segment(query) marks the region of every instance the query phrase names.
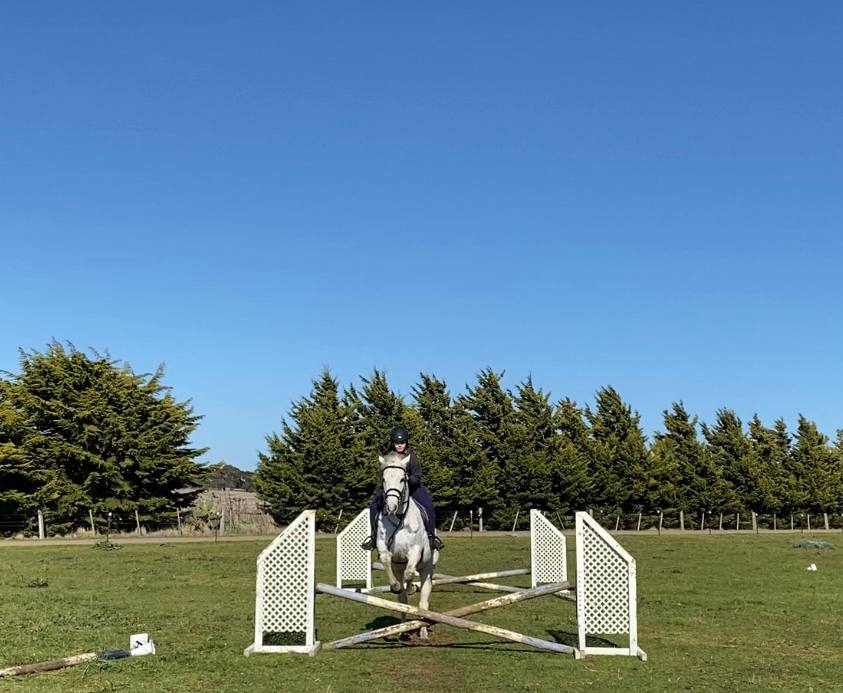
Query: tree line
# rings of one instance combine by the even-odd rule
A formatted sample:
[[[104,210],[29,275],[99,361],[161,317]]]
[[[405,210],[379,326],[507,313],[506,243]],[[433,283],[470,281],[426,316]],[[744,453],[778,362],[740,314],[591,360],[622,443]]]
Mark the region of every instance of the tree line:
[[[323,526],[332,526],[339,511],[353,513],[368,505],[377,484],[377,456],[382,450],[392,425],[405,424],[424,467],[424,481],[441,509],[484,508],[488,527],[509,527],[517,513],[531,507],[567,513],[585,508],[611,515],[674,509],[686,512],[758,513],[835,512],[843,510],[843,431],[839,431],[833,444],[810,419],[800,416],[793,432],[781,418],[766,426],[756,414],[745,424],[731,408],[718,409],[713,422],[702,422],[677,401],[663,412],[663,428],[649,440],[641,428],[640,417],[611,385],[597,390],[593,404],[581,405],[567,397],[555,402],[528,377],[512,391],[502,385],[503,374],[487,367],[460,395],[452,396],[444,380],[422,373],[408,403],[392,391],[384,372],[379,370],[344,389],[326,368],[313,382],[311,392],[294,403],[279,432],[268,434],[266,451],[260,453],[255,481],[258,492],[277,521],[284,524],[305,508],[317,508]]]
[[[794,432],[780,418],[767,427],[756,415],[746,424],[729,408],[719,409],[712,423],[701,422],[676,401],[664,414],[664,430],[647,439],[638,415],[612,386],[597,390],[593,404],[581,405],[568,398],[555,401],[528,377],[512,391],[502,385],[503,374],[487,367],[463,393],[452,396],[444,380],[422,373],[407,402],[392,390],[382,370],[342,389],[328,369],[313,381],[311,392],[293,403],[278,432],[269,433],[254,476],[256,490],[277,522],[286,523],[304,508],[318,508],[323,525],[333,527],[340,509],[348,514],[367,506],[378,483],[376,462],[392,426],[404,423],[424,466],[425,482],[442,510],[484,507],[488,527],[509,527],[516,513],[533,507],[567,514],[583,508],[610,515],[673,509],[691,512],[835,513],[843,509],[843,431],[832,442],[808,418],[800,417]],[[197,460],[206,450],[190,444],[200,419],[189,402],[178,402],[163,381],[163,369],[141,375],[107,355],[86,354],[53,341],[44,352],[20,352],[20,372],[0,374],[0,516],[21,518],[21,529],[42,509],[51,529],[61,532],[88,525],[90,514],[138,515],[141,521],[159,522],[190,506],[212,469]]]

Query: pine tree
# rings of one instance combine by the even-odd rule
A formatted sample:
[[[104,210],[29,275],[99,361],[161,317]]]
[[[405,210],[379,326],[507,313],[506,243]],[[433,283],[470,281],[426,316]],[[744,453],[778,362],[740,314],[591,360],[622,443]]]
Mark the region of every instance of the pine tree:
[[[25,442],[27,427],[23,413],[9,404],[11,395],[12,383],[0,378],[0,517],[7,518],[1,533],[12,533],[24,530],[33,524],[32,518],[36,510],[33,496],[40,486],[38,471],[35,463],[26,452]]]
[[[365,490],[368,498],[367,505],[379,483],[378,470],[378,456],[384,452],[388,443],[390,430],[397,425],[403,425],[408,428],[412,443],[414,436],[413,423],[409,408],[398,395],[391,390],[385,372],[375,369],[369,378],[361,378],[362,387],[359,393],[353,391],[347,394],[346,399],[354,402],[355,436],[351,445],[350,458],[353,462],[347,478],[352,487]]]
[[[177,402],[163,383],[163,367],[151,375],[139,375],[106,356],[89,356],[53,341],[46,352],[21,352],[21,371],[3,386],[0,421],[23,423],[24,434],[17,446],[14,440],[0,440],[8,454],[10,442],[21,469],[36,470],[24,475],[38,482],[31,500],[43,509],[50,526],[62,532],[87,523],[88,512],[118,511],[128,513],[136,510],[142,519],[156,519],[192,502],[194,493],[175,493],[186,486],[196,486],[204,477],[205,471],[194,459],[206,450],[190,448],[189,440],[201,417],[195,416],[188,402]]]
[[[613,387],[604,387],[596,393],[595,410],[586,409],[586,416],[590,424],[590,458],[597,505],[607,512],[629,512],[641,509],[646,501],[649,478],[649,463],[646,446],[646,439],[640,427],[640,416],[625,403],[618,392]]]
[[[349,452],[353,446],[349,412],[339,398],[338,383],[326,368],[319,379],[314,381],[311,394],[294,403],[290,412],[290,423],[282,420],[282,435],[270,434],[267,438],[268,451],[260,454],[255,480],[257,492],[277,522],[286,523],[293,519],[304,509],[317,508],[320,527],[332,527],[340,509],[358,510],[366,500],[361,493],[356,498],[348,483],[350,465]]]
[[[460,460],[460,453],[455,447],[455,415],[452,399],[445,383],[432,375],[421,373],[421,382],[413,387],[414,407],[410,420],[413,446],[422,462],[424,475],[423,482],[433,496],[437,509],[451,508],[455,504],[457,492],[454,483],[456,467]]]
[[[724,508],[733,512],[759,510],[763,507],[764,495],[763,484],[758,463],[749,440],[744,432],[741,420],[731,409],[722,408],[717,411],[715,424],[711,426],[704,424],[702,428],[709,452],[722,477],[730,486],[733,496],[731,507]]]
[[[363,384],[360,395],[360,406],[359,417],[363,427],[357,442],[362,453],[367,455],[369,460],[373,460],[376,468],[377,456],[383,453],[389,438],[389,432],[396,425],[407,425],[407,407],[401,398],[390,389],[386,375],[383,371],[375,369],[369,378],[360,378]]]
[[[815,423],[800,415],[795,440],[788,462],[789,469],[797,481],[797,491],[792,502],[797,507],[810,512],[833,512],[841,507],[841,494],[843,487],[839,458],[830,446],[828,437],[818,430]]]
[[[530,508],[549,510],[558,508],[558,498],[554,496],[551,481],[551,471],[558,463],[559,446],[556,442],[554,413],[549,401],[549,395],[534,387],[532,377],[528,378],[519,385],[514,401],[514,422],[510,445],[511,453],[505,461],[499,491],[509,507],[509,513],[500,516],[499,520],[509,525],[512,516],[516,512],[524,512]]]
[[[483,507],[487,517],[492,515],[504,505],[498,484],[506,481],[501,479],[501,472],[512,453],[514,415],[512,398],[501,386],[502,373],[496,373],[490,367],[478,373],[476,385],[457,398],[457,413],[458,429],[470,443],[463,446],[466,451],[466,464],[461,468],[462,476],[458,480],[461,505],[470,508]]]
[[[553,455],[550,476],[551,489],[557,505],[562,512],[567,513],[590,508],[595,501],[593,494],[593,483],[589,468],[590,442],[590,432],[584,417],[584,413],[573,400],[567,398],[559,402],[554,413],[554,427],[556,434],[551,438],[556,449]]]
[[[697,417],[691,417],[681,401],[672,403],[671,411],[663,411],[665,433],[657,433],[652,453],[656,459],[654,466],[660,470],[660,478],[658,500],[654,499],[662,509],[673,508],[687,512],[723,510],[731,504],[733,496],[730,489],[708,451],[697,437]]]
[[[756,413],[751,420],[748,427],[748,435],[753,454],[758,466],[758,486],[762,499],[761,507],[765,512],[778,513],[790,509],[790,500],[795,488],[795,478],[788,472],[787,461],[790,454],[791,440],[784,421],[780,419],[776,420],[773,428],[765,427]]]

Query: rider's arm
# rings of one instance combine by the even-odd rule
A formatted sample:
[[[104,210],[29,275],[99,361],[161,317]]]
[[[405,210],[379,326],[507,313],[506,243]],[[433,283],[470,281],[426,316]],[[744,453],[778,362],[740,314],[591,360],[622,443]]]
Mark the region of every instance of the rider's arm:
[[[412,452],[410,461],[408,467],[408,472],[410,493],[413,494],[418,489],[422,482],[422,470],[420,462],[414,451]]]

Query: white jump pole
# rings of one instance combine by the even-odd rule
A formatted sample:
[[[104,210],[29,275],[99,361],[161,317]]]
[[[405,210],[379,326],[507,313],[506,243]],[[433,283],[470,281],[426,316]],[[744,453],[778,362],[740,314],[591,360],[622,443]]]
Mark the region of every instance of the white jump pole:
[[[504,639],[563,654],[572,654],[576,652],[575,648],[558,643],[544,640],[486,624],[478,623],[443,613],[390,601],[369,595],[336,588],[332,585],[317,582],[316,591],[397,612],[416,616],[425,620],[483,633]],[[568,589],[568,583],[560,583],[553,585],[545,585],[538,589],[547,593]],[[496,598],[490,601],[497,601],[522,597],[525,593],[519,593]],[[422,623],[413,627],[419,628]]]

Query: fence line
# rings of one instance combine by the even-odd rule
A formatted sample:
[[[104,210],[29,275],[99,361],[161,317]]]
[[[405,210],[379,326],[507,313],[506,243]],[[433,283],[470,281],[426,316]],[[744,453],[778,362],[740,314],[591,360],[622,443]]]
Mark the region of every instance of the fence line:
[[[0,514],[0,536],[44,537],[57,535],[87,537],[103,535],[218,536],[233,534],[247,536],[265,536],[275,534],[281,529],[265,511],[249,506],[249,500],[224,491],[215,491],[203,502],[186,509],[178,509],[150,518],[135,510],[109,513],[87,510],[75,529],[64,532],[52,525],[54,517],[46,510],[34,511],[31,515],[17,514]],[[589,511],[603,526],[613,527],[615,531],[661,534],[662,530],[707,533],[740,531],[741,533],[843,531],[843,513],[818,512],[770,513],[731,513],[716,511],[683,512],[678,510],[656,510],[649,512],[619,513]],[[512,533],[529,530],[529,515],[517,509],[508,509],[504,514],[484,513],[481,508],[451,508],[439,508],[439,532],[472,535],[476,532],[503,531]],[[546,514],[561,530],[572,529],[574,514],[547,509]],[[340,524],[342,508],[332,514],[327,513],[321,527],[329,533]]]

